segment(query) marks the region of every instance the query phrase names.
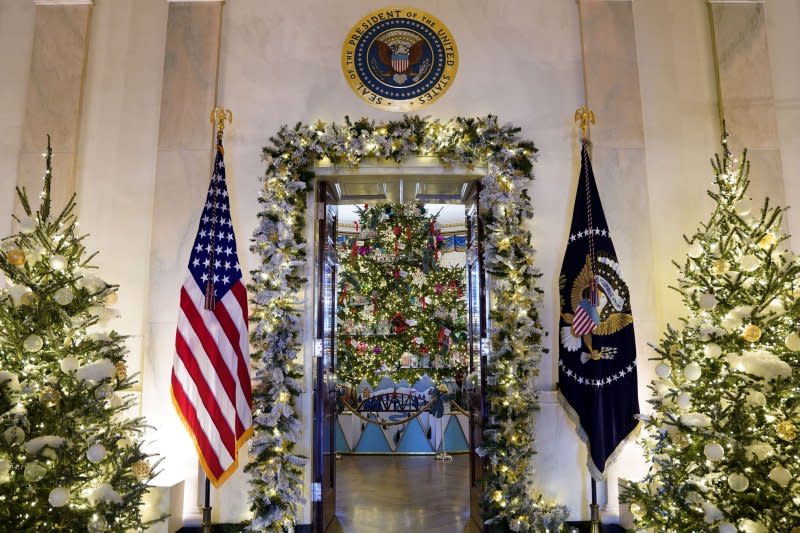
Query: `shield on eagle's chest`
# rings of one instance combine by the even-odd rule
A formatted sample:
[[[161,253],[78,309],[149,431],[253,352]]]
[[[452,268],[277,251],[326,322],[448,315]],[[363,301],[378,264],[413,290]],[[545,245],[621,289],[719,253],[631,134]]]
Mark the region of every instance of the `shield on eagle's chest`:
[[[396,73],[403,73],[408,69],[409,65],[409,53],[393,53],[391,60],[392,67]]]

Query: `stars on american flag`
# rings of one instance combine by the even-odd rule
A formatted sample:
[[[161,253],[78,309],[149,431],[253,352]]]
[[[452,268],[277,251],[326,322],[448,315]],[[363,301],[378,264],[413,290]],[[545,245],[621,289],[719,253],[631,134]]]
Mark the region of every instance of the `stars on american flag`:
[[[560,359],[558,365],[563,369],[566,376],[574,380],[580,385],[585,385],[598,388],[611,384],[621,379],[627,375],[633,372],[636,365],[635,362],[629,364],[618,371],[605,377],[597,379],[586,378],[580,375],[575,371],[570,368]]]
[[[601,228],[593,227],[582,230],[574,234],[571,234],[569,238],[569,242],[574,242],[582,238],[588,237],[591,235],[605,237],[610,238],[610,231]]]
[[[216,298],[220,298],[230,289],[231,285],[242,277],[230,213],[229,197],[225,180],[225,167],[222,161],[218,159],[215,173],[213,174],[203,211],[200,218],[200,225],[189,262],[189,269],[199,285],[204,287],[210,279],[214,284]]]

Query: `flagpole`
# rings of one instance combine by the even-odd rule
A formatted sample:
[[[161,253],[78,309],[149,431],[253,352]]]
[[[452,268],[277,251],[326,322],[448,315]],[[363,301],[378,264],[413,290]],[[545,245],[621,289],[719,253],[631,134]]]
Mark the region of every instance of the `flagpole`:
[[[202,509],[202,533],[212,533],[211,511],[210,496],[211,491],[210,484],[210,480],[206,474],[204,485],[204,506]]]
[[[600,520],[599,507],[597,500],[597,488],[596,481],[590,472],[591,488],[590,521],[590,533],[600,533],[602,524]],[[588,132],[590,124],[595,124],[596,120],[594,112],[587,105],[579,107],[575,112],[574,121],[579,122],[582,134],[581,141],[588,143]],[[591,293],[592,305],[597,305],[596,298],[596,282],[595,278],[596,258],[592,256],[591,269],[592,278]],[[590,234],[591,250],[591,255],[594,255],[593,236],[594,235]],[[586,193],[590,219],[591,219],[591,207],[588,201],[589,192],[587,187]],[[585,81],[585,71],[584,73],[584,83]],[[589,226],[592,225],[590,220]]]
[[[601,525],[599,513],[599,506],[597,502],[597,489],[595,480],[590,474],[591,484],[591,494],[590,517],[591,522],[590,525],[590,533],[600,533],[601,529]]]
[[[221,151],[221,146],[225,125],[225,121],[232,122],[232,114],[230,110],[220,107],[216,107],[211,111],[210,118],[211,124],[215,131],[215,151]],[[206,473],[204,484],[204,505],[202,508],[202,533],[212,533],[212,519],[211,512],[212,508],[210,503],[211,493],[210,479]],[[215,279],[214,272],[213,250],[212,253],[209,270],[209,279],[205,289],[205,309],[213,312],[215,308],[216,300],[213,280]],[[216,221],[216,212],[214,212],[212,227],[212,236],[214,232],[214,225]],[[212,177],[216,169],[212,168]]]

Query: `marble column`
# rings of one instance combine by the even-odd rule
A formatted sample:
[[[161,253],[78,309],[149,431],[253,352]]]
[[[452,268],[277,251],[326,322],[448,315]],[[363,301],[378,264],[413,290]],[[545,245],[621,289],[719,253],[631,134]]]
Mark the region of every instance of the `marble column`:
[[[766,23],[775,107],[778,138],[778,146],[780,150],[786,201],[795,205],[787,214],[786,226],[793,237],[791,242],[795,251],[800,250],[800,185],[800,67],[797,57],[797,51],[800,46],[800,3],[796,0],[770,0],[765,6]]]
[[[184,517],[188,522],[198,522],[198,464],[195,447],[170,404],[169,389],[178,306],[178,299],[192,243],[196,233],[200,211],[210,178],[213,136],[209,116],[216,101],[217,70],[223,2],[196,1],[192,2],[169,2],[168,8],[154,186],[149,267],[147,325],[145,337],[146,352],[143,381],[143,413],[158,430],[151,435],[156,449],[165,459],[163,465],[166,481],[185,480]]]
[[[580,0],[580,11],[588,106],[596,112],[597,124],[591,130],[593,166],[599,190],[619,261],[630,290],[636,329],[640,402],[644,408],[650,374],[648,357],[652,354],[646,343],[657,337],[660,331],[653,265],[651,218],[637,52],[632,1]],[[619,513],[617,479],[630,477],[645,467],[640,451],[633,445],[626,445],[615,462],[607,470],[608,477],[604,508],[608,521],[614,521]],[[572,509],[576,518],[588,519],[588,473],[583,478],[574,482],[582,488],[587,497],[582,509]]]
[[[746,146],[751,163],[750,185],[750,195],[758,206],[767,195],[773,204],[784,205],[787,199],[784,191],[782,166],[776,114],[776,107],[763,1],[711,0],[710,5],[718,68],[721,111],[731,137],[731,148],[736,156]]]
[[[110,325],[127,337],[129,372],[141,374],[143,363],[143,343],[146,320],[152,214],[167,12],[167,4],[160,0],[116,0],[112,2],[99,2],[94,8],[90,31],[77,166],[78,212],[82,230],[88,233],[87,249],[99,251],[96,262],[104,279],[120,284],[118,308],[121,316]]]
[[[78,145],[81,104],[92,0],[35,0],[33,44],[19,157],[17,185],[27,187],[34,210],[38,204],[38,193],[41,189],[44,165],[41,156],[46,144],[46,134],[50,133],[54,150],[52,195],[54,210],[60,210],[75,191],[75,162]],[[21,207],[16,199],[14,211],[18,214],[22,212]]]
[[[647,179],[650,202],[650,220],[659,222],[651,224],[655,282],[660,324],[673,323],[686,312],[680,294],[666,288],[676,283],[678,271],[671,262],[685,257],[686,245],[682,235],[693,233],[701,220],[707,219],[713,208],[713,202],[705,192],[713,185],[713,173],[709,161],[712,155],[720,150],[716,79],[711,33],[706,4],[693,0],[641,0],[633,3],[633,7],[647,164]]]
[[[11,230],[11,214],[15,200],[15,191],[25,113],[25,106],[34,34],[35,6],[32,2],[21,2],[17,0],[0,0],[0,50],[15,52],[0,54],[0,71],[7,82],[0,84],[0,102],[4,102],[0,110],[0,124],[3,124],[4,133],[0,138],[0,236],[7,236]]]

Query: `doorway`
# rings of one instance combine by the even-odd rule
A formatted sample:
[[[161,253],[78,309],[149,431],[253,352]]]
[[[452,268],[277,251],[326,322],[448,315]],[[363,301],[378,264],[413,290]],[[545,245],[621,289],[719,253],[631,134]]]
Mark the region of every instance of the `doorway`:
[[[475,175],[454,175],[434,166],[436,175],[395,167],[393,176],[381,169],[378,176],[366,175],[363,168],[353,173],[317,171],[316,318],[316,348],[314,370],[314,395],[313,514],[315,531],[368,532],[371,519],[377,519],[385,531],[419,530],[432,531],[480,531],[480,504],[485,463],[474,451],[480,443],[487,412],[484,399],[487,334],[488,330],[486,277],[482,263],[482,234],[477,199],[480,187]],[[439,340],[418,343],[420,350],[402,352],[398,364],[384,366],[368,374],[353,372],[352,355],[381,360],[379,342],[365,343],[364,336],[407,335],[405,328],[416,326],[402,313],[386,313],[378,307],[389,301],[356,301],[340,262],[342,255],[370,253],[361,217],[371,204],[399,210],[406,206],[422,206],[424,212],[441,216],[431,237],[443,242],[431,252],[437,261],[461,270],[461,289],[452,285],[442,286],[442,293],[451,288],[463,304],[463,338],[448,328],[439,332]],[[399,237],[393,247],[385,241],[379,254],[397,291],[412,284],[413,273],[391,266],[404,251]],[[343,323],[341,308],[351,305],[382,316],[370,331],[359,330],[357,335],[343,335],[343,330],[358,325]],[[438,393],[449,407],[447,414],[433,415],[431,402]],[[412,295],[413,305],[425,307],[436,302]],[[463,444],[460,454],[451,452],[460,433]],[[453,455],[452,461],[434,461],[435,454]],[[460,357],[463,367],[460,377],[456,367]]]

